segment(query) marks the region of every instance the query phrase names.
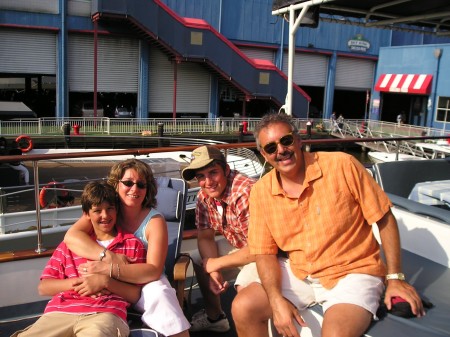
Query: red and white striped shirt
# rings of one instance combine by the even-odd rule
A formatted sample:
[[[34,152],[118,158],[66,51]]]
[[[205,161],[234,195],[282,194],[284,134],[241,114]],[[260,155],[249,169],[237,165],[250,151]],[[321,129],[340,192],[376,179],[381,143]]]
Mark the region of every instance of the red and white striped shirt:
[[[88,296],[81,296],[75,291],[69,290],[54,295],[47,305],[45,309],[44,313],[57,312],[74,314],[111,313],[116,315],[126,321],[128,302],[120,296],[113,294],[99,296],[95,298]],[[63,241],[56,249],[42,272],[41,279],[64,279],[80,277],[78,270],[78,266],[83,263],[87,262],[87,259],[79,256],[70,251]],[[107,248],[114,253],[123,254],[133,259],[134,263],[145,263],[146,252],[144,247],[140,240],[133,235],[122,231],[119,226],[116,226],[117,231],[117,235]]]

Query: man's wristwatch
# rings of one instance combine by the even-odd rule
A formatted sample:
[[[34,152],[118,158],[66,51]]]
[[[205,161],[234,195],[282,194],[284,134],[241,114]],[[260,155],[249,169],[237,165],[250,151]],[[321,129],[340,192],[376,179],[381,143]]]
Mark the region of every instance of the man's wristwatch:
[[[405,275],[402,273],[393,273],[391,274],[387,274],[386,276],[386,280],[399,280],[404,281],[405,279]]]
[[[99,261],[103,261],[101,260],[106,256],[106,252],[107,248],[103,248],[105,249],[99,254]]]

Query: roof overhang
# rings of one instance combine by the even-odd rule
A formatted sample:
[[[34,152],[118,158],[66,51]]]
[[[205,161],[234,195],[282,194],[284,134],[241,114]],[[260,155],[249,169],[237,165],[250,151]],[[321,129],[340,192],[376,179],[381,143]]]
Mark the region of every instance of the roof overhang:
[[[287,114],[292,115],[293,62],[295,50],[295,35],[302,22],[306,22],[312,18],[314,24],[314,14],[319,7],[319,14],[325,14],[339,22],[346,23],[350,22],[370,27],[378,27],[392,30],[396,29],[417,30],[423,33],[439,35],[450,35],[450,0],[444,0],[298,0],[273,0],[272,15],[280,15],[289,21],[289,43],[288,66],[288,87],[285,105],[281,106]],[[393,88],[393,92],[401,92],[402,88]],[[428,94],[430,89],[428,86],[423,94]],[[415,93],[412,89],[408,89],[410,93]],[[431,82],[432,77],[425,79]]]
[[[374,89],[381,92],[402,93],[428,95],[430,94],[432,81],[433,76],[428,74],[382,74],[377,81]]]
[[[273,15],[285,15],[292,6],[297,10],[307,7],[320,6],[320,13],[328,14],[340,21],[350,18],[361,18],[366,27],[377,27],[389,29],[404,29],[406,25],[415,26],[421,28],[428,28],[429,32],[438,35],[450,35],[450,2],[447,0],[302,0],[298,1],[292,0],[273,0],[274,8]],[[285,7],[280,8],[278,7],[285,5]]]

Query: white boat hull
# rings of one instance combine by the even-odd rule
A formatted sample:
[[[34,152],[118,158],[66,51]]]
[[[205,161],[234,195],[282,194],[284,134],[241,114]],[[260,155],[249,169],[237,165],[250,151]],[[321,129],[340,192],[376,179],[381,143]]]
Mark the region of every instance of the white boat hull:
[[[397,154],[395,153],[383,152],[369,151],[368,155],[371,161],[374,163],[388,162],[395,161],[416,160],[424,160],[425,158],[420,157],[406,154],[402,153]]]

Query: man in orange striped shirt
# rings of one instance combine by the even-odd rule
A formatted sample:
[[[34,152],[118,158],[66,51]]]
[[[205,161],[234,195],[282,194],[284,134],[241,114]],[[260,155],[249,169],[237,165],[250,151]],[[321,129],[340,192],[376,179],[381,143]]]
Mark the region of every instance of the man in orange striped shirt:
[[[283,336],[299,336],[298,325],[307,326],[301,315],[302,311],[316,304],[321,304],[324,313],[321,336],[325,337],[338,335],[360,337],[376,315],[381,296],[385,288],[385,276],[388,280],[384,303],[391,309],[391,297],[400,296],[410,303],[413,313],[421,317],[424,313],[421,300],[414,288],[406,282],[401,272],[400,241],[396,220],[390,210],[392,205],[386,195],[358,161],[346,153],[303,152],[297,128],[293,120],[285,114],[264,115],[254,132],[258,148],[263,156],[275,168],[253,186],[250,197],[250,218],[248,243],[251,253],[256,255],[257,269],[255,280],[239,292],[234,301],[232,311],[239,336],[268,336],[267,320],[272,317],[276,329]],[[380,246],[372,233],[372,223],[378,223],[387,265],[381,259]],[[287,253],[289,258],[276,258],[279,249]]]

